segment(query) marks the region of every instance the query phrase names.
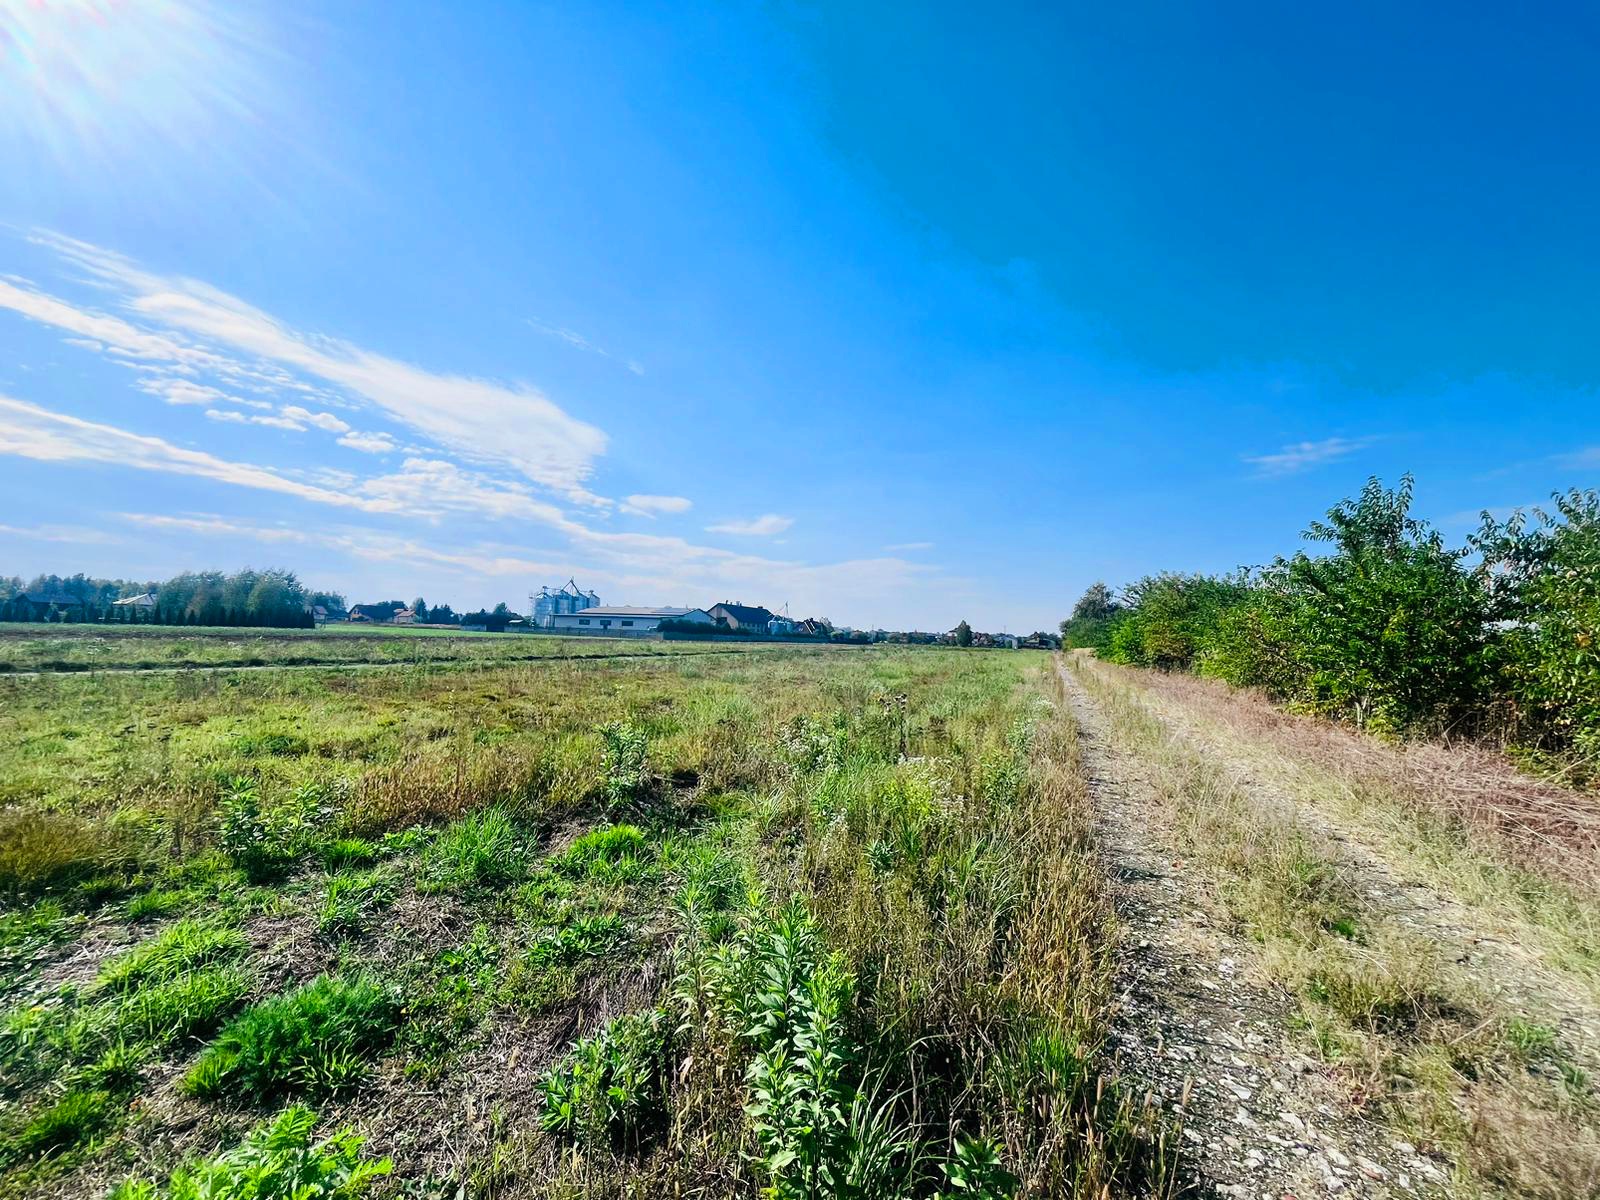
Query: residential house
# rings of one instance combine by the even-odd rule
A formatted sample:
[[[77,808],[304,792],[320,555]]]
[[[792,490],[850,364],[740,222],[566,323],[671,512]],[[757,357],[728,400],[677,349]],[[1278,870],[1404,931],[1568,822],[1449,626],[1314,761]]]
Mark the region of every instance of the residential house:
[[[722,602],[706,611],[716,622],[732,629],[744,629],[754,633],[766,634],[769,624],[776,615],[762,606],[746,606],[737,602]]]
[[[84,606],[80,599],[68,593],[60,591],[22,593],[17,599],[28,605],[33,619],[44,619],[69,613],[80,617]]]
[[[663,621],[671,620],[709,626],[715,623],[710,613],[703,609],[621,606],[596,606],[569,613],[548,614],[544,627],[552,630],[595,634],[634,635],[655,632]]]
[[[119,599],[113,602],[113,607],[122,608],[129,608],[152,609],[158,607],[158,594],[152,590],[138,595]]]
[[[409,606],[394,613],[392,620],[393,623],[399,625],[411,625],[417,623],[417,618],[415,610]]]

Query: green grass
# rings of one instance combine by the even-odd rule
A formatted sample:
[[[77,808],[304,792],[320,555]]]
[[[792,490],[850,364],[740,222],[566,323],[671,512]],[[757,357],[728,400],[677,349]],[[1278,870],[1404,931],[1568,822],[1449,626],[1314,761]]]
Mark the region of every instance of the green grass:
[[[171,1106],[147,1103],[176,1074],[204,1122],[287,1097],[338,1091],[352,1122],[404,1103],[416,1154],[474,1146],[449,1180],[397,1180],[401,1193],[726,1194],[810,1186],[837,1166],[864,1195],[921,1195],[1027,1177],[1041,1194],[1161,1193],[1171,1154],[1156,1115],[1113,1078],[1105,1052],[1113,939],[1070,729],[1049,708],[1039,657],[915,648],[852,653],[776,650],[588,660],[404,662],[390,669],[15,679],[0,712],[0,800],[62,834],[37,864],[23,851],[12,893],[19,905],[50,896],[31,934],[18,925],[17,952],[60,964],[86,916],[146,933],[92,983],[53,993],[25,979],[0,1031],[0,1089],[18,1080],[19,1121],[39,1118],[68,1088],[113,1097],[100,1138],[126,1161],[145,1161],[171,1132]],[[477,1096],[520,1095],[540,1077],[572,1116],[542,1132],[516,1112],[478,1106]],[[804,912],[805,953],[779,951],[774,913]],[[248,1005],[285,968],[327,974]],[[810,1145],[803,1112],[784,1097],[836,1106]],[[49,1186],[64,1195],[82,1178],[62,1151]],[[819,1078],[795,1073],[811,1050],[840,1056]],[[41,1167],[0,1171],[0,1191]]]
[[[169,980],[205,963],[236,958],[244,953],[249,945],[243,935],[235,929],[213,926],[186,919],[145,941],[130,951],[109,961],[100,971],[97,982],[104,988],[124,991],[156,981]]]
[[[184,1090],[209,1100],[226,1096],[251,1102],[287,1092],[329,1092],[345,1090],[360,1080],[370,1059],[391,1043],[400,1021],[401,1007],[397,995],[372,979],[323,976],[292,991],[256,1003],[230,1022],[184,1078]]]

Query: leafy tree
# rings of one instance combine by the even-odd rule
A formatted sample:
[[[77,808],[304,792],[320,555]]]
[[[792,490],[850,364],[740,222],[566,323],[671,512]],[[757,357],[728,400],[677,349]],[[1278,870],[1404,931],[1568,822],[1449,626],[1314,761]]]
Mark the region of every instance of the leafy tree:
[[[429,620],[428,609],[424,599],[419,596],[413,601],[412,607],[415,617],[418,622],[426,622]]]
[[[1293,646],[1305,673],[1292,696],[1306,707],[1389,732],[1457,727],[1476,710],[1484,694],[1491,613],[1490,594],[1462,563],[1469,550],[1449,550],[1438,533],[1410,515],[1414,480],[1408,474],[1393,491],[1373,477],[1355,500],[1344,500],[1305,532],[1306,539],[1331,546],[1330,554],[1313,558],[1302,551],[1265,569],[1261,583],[1274,597],[1264,608],[1274,640]]]
[[[954,632],[957,646],[970,647],[973,641],[973,632],[969,623],[963,619],[955,628]]]
[[[1116,601],[1110,590],[1104,582],[1096,582],[1090,586],[1074,605],[1071,616],[1059,625],[1062,644],[1065,648],[1091,648],[1103,653],[1109,650],[1112,632],[1116,624],[1125,614],[1123,606]]]
[[[1600,492],[1575,490],[1553,496],[1553,511],[1535,510],[1531,529],[1525,514],[1516,514],[1500,525],[1487,514],[1472,546],[1481,554],[1483,582],[1503,631],[1494,648],[1494,665],[1503,690],[1512,732],[1531,749],[1576,755],[1590,773],[1600,771]]]

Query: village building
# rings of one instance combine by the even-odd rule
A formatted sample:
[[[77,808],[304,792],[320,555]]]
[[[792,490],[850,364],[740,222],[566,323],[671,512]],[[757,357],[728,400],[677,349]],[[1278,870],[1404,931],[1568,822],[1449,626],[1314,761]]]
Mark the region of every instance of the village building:
[[[152,590],[138,595],[127,597],[114,601],[112,606],[118,608],[133,608],[152,609],[158,606],[158,594]]]
[[[730,629],[744,629],[754,633],[764,634],[769,632],[769,625],[775,618],[775,614],[761,606],[746,606],[737,602],[724,602],[715,605],[707,611],[712,619]]]
[[[547,616],[544,627],[552,630],[588,633],[640,634],[656,631],[663,621],[675,621],[710,626],[716,622],[707,610],[669,607],[594,606],[569,613],[554,613]]]

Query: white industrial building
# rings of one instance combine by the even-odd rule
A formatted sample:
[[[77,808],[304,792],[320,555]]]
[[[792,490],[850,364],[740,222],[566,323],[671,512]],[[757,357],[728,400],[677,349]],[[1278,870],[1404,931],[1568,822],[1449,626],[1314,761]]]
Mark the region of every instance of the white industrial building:
[[[637,634],[655,631],[663,621],[672,620],[708,625],[716,624],[710,613],[700,609],[618,606],[594,606],[573,612],[548,614],[542,627],[554,630],[587,633]]]

